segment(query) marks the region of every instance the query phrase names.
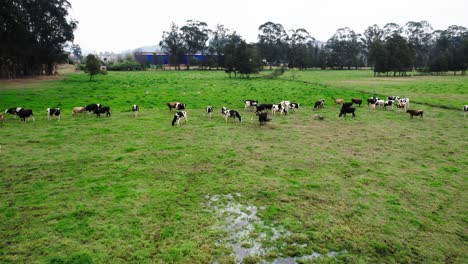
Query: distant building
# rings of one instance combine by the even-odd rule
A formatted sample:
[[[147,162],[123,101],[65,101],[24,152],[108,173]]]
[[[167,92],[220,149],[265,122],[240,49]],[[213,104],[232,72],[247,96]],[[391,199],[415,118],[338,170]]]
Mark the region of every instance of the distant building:
[[[169,63],[169,57],[170,55],[160,52],[135,52],[134,55],[136,60],[141,63],[143,64],[148,63],[152,65],[168,65]],[[181,63],[182,64],[187,64],[188,60],[189,57],[193,58],[201,62],[202,61],[204,60],[204,55],[199,54],[195,54],[193,55],[185,55]]]

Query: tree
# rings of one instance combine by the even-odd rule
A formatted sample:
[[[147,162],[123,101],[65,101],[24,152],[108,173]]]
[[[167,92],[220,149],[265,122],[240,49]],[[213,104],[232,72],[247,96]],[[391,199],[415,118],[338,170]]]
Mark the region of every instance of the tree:
[[[71,46],[72,50],[72,54],[79,60],[83,59],[82,58],[82,51],[80,46],[76,44],[75,44]]]
[[[411,21],[406,23],[403,30],[408,38],[408,43],[411,45],[415,52],[414,64],[414,68],[422,70],[426,70],[428,65],[429,55],[431,48],[433,44],[432,34],[433,30],[432,26],[426,21],[415,22]]]
[[[229,40],[229,30],[227,29],[222,25],[218,24],[215,30],[211,32],[211,38],[209,42],[208,49],[208,54],[215,58],[217,68],[222,65],[223,65],[224,57],[224,49]]]
[[[242,40],[240,35],[239,35],[235,32],[234,32],[228,36],[228,40],[225,46],[224,51],[224,65],[225,71],[227,74],[228,72],[230,79],[233,72],[236,77],[237,73],[237,57],[236,50],[237,46],[241,43]]]
[[[170,26],[170,31],[163,31],[162,39],[159,44],[161,48],[165,50],[169,55],[169,63],[173,66],[180,70],[180,63],[185,53],[183,36],[179,31],[178,26],[173,22]]]
[[[414,53],[410,46],[405,38],[398,34],[395,34],[387,39],[385,46],[388,58],[388,67],[389,71],[393,71],[395,76],[397,72],[401,75],[406,75],[406,72],[412,70],[413,63]]]
[[[241,77],[245,75],[248,79],[251,74],[259,73],[261,66],[261,61],[257,54],[256,48],[254,44],[247,44],[243,39],[239,44],[236,49],[235,56],[236,60],[234,64],[235,64],[237,70]]]
[[[268,22],[263,24],[257,29],[262,32],[258,36],[258,46],[261,57],[266,60],[271,69],[272,65],[279,63],[284,57],[284,51],[287,35],[282,25],[278,23]]]
[[[362,55],[362,44],[359,42],[360,34],[356,34],[352,29],[346,27],[338,29],[334,35],[327,42],[327,48],[331,50],[331,55],[330,59],[331,67],[337,67],[341,69],[345,67],[349,69],[352,67],[357,67],[362,65],[363,56]]]
[[[77,28],[77,21],[69,19],[68,11],[71,7],[70,3],[65,0],[31,1],[8,0],[1,3],[0,8],[0,77],[6,77],[13,78],[28,75],[35,75],[44,73],[49,75],[54,73],[55,64],[65,60],[68,56],[64,51],[65,44],[74,39],[73,31]]]
[[[370,26],[364,31],[363,36],[362,38],[361,36],[361,41],[363,44],[363,52],[367,60],[367,65],[373,67],[375,63],[370,57],[369,53],[370,53],[371,48],[377,41],[381,41],[383,38],[384,32],[378,25],[374,24],[375,25]]]
[[[380,40],[377,40],[373,42],[369,48],[369,59],[372,63],[374,73],[374,77],[377,74],[383,73],[387,73],[389,70],[388,63],[388,59],[389,61],[387,50],[386,50],[384,41]]]
[[[306,68],[307,57],[309,51],[307,50],[312,47],[312,43],[315,39],[311,37],[307,30],[302,28],[297,29],[290,29],[291,34],[288,38],[288,58],[289,64],[287,65],[291,68],[295,67],[302,68]]]
[[[86,64],[85,62],[87,72],[90,76],[90,81],[92,80],[94,76],[100,73],[101,73],[101,68],[100,70],[101,64],[101,63],[99,59],[94,55],[93,54],[89,54],[86,58]]]
[[[207,25],[205,22],[201,22],[196,20],[187,20],[187,24],[181,28],[182,36],[185,42],[186,51],[189,53],[188,56],[196,54],[198,52],[204,52],[206,44],[210,30],[206,29]],[[190,63],[190,58],[187,58],[187,69],[189,69]]]

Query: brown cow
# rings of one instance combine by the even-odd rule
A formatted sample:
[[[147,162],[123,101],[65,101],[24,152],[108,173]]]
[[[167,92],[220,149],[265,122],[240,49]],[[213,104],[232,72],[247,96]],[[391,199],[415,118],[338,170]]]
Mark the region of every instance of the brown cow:
[[[336,105],[340,105],[344,103],[344,99],[334,99],[334,104]]]
[[[78,113],[83,113],[87,112],[86,108],[84,107],[74,107],[72,111],[72,116],[74,116]]]
[[[173,108],[177,110],[182,110],[186,109],[186,104],[183,104],[179,102],[168,102],[167,105],[168,106],[170,111],[172,111]]]
[[[406,112],[410,114],[412,119],[413,117],[414,116],[421,116],[419,117],[423,118],[423,112],[425,111],[419,110],[407,110]]]

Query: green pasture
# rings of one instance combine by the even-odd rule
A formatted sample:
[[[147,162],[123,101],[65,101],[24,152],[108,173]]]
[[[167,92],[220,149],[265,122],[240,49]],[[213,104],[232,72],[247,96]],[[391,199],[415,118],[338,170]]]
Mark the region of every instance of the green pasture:
[[[464,263],[468,261],[467,247],[468,199],[466,171],[468,163],[468,118],[463,117],[462,106],[468,103],[468,77],[461,76],[388,78],[374,78],[371,71],[289,71],[277,79],[255,78],[231,79],[223,72],[205,71],[158,71],[154,72],[111,72],[90,82],[89,77],[81,73],[66,75],[63,80],[42,80],[0,81],[0,109],[19,106],[33,109],[37,121],[24,123],[8,115],[0,127],[0,263],[237,263],[223,226],[223,218],[207,205],[207,197],[232,195],[246,209],[255,206],[259,220],[243,244],[243,248],[252,248],[252,241],[262,241],[265,254],[246,256],[243,263],[270,263],[281,258],[306,256],[315,253],[318,257],[300,262],[342,263]],[[331,103],[333,98],[366,98],[373,95],[398,95],[412,99],[411,108],[425,110],[424,118],[413,118],[395,109],[370,111],[364,105],[356,110],[356,117],[338,118],[339,108]],[[263,103],[275,103],[284,100],[300,103],[302,109],[287,116],[273,116],[269,123],[261,127],[253,111],[243,111],[243,99],[256,99]],[[70,116],[72,107],[98,103],[111,107],[112,117],[98,119],[93,115]],[[169,100],[187,103],[188,121],[179,127],[171,127],[172,115],[166,105]],[[225,122],[219,113],[222,106],[238,110],[244,122]],[[47,107],[62,107],[62,120],[46,120]],[[325,109],[312,111],[313,102],[322,98],[326,100]],[[140,117],[134,118],[130,110],[133,103],[141,106]],[[210,121],[203,110],[209,104],[216,109]],[[283,235],[275,237],[273,230],[284,230]],[[321,114],[326,120],[314,120],[314,114]]]

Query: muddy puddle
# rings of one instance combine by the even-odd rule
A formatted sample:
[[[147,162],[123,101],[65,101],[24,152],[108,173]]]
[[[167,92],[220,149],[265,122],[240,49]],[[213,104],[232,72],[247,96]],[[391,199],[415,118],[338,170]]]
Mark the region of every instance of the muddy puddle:
[[[218,195],[206,195],[206,202],[202,205],[217,217],[219,223],[212,227],[223,231],[225,235],[222,239],[218,241],[217,246],[224,246],[232,250],[231,256],[235,258],[236,263],[243,263],[243,260],[248,257],[259,257],[260,259],[267,254],[279,250],[273,246],[279,239],[288,237],[291,233],[281,226],[271,226],[264,223],[257,214],[259,210],[264,210],[265,208],[242,204],[236,201],[242,196],[237,192],[236,194]],[[327,256],[328,257],[335,257],[339,254],[346,254],[346,251],[340,252],[335,252],[331,251],[326,254],[321,254],[314,252],[308,255],[297,257],[282,256],[271,261],[264,260],[260,262],[265,264],[269,263],[276,264],[294,264],[299,262],[310,261]],[[308,245],[304,244],[296,246],[305,247]]]

